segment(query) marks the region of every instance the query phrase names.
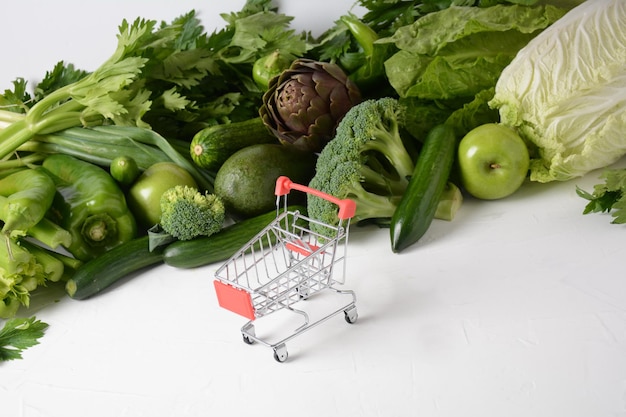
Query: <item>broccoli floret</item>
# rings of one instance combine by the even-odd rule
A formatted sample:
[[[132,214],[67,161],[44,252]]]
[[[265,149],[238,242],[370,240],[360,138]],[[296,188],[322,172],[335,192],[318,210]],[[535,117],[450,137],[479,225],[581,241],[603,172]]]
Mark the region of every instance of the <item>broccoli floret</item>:
[[[356,211],[353,221],[358,222],[372,219],[380,224],[386,224],[392,216],[414,170],[414,161],[406,147],[402,134],[400,114],[401,109],[396,99],[388,97],[364,101],[351,108],[338,125],[335,136],[323,149],[318,158],[315,175],[310,183],[311,187],[341,199],[348,198],[356,202]],[[308,212],[311,217],[328,224],[337,224],[337,206],[318,197],[308,196]]]
[[[165,232],[180,240],[189,240],[199,236],[208,236],[220,231],[225,220],[225,207],[222,200],[216,195],[207,193],[202,195],[196,188],[179,185],[169,189],[162,194],[160,202],[161,212],[161,218],[160,225]]]

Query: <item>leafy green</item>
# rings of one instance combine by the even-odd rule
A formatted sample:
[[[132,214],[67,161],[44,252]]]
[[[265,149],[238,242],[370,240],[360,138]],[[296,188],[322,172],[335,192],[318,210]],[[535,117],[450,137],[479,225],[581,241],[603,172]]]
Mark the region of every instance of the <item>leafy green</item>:
[[[359,0],[360,5],[364,7],[366,11],[362,18],[358,18],[349,11],[344,14],[325,32],[318,39],[310,54],[313,59],[338,63],[350,77],[359,87],[363,96],[373,98],[396,94],[389,84],[385,72],[384,63],[396,50],[391,43],[363,42],[367,37],[372,35],[365,32],[371,31],[376,39],[390,36],[399,28],[412,23],[421,16],[449,7],[453,4],[474,5],[475,0]],[[351,26],[350,21],[357,22]]]
[[[400,98],[399,102],[402,108],[402,123],[406,131],[419,140],[423,140],[431,129],[440,124],[445,123],[453,128],[457,137],[462,137],[472,129],[482,124],[499,122],[499,116],[497,111],[489,107],[488,103],[493,98],[494,88],[490,87],[477,93],[471,101],[464,103],[460,103],[456,101],[434,100],[423,99],[415,97]]]
[[[626,223],[626,169],[610,169],[603,172],[600,178],[605,181],[595,185],[592,193],[586,192],[578,186],[576,190],[579,196],[589,201],[583,210],[583,214],[594,213],[611,213],[614,219],[611,223],[618,224],[622,224]]]
[[[389,96],[399,97],[405,107],[414,106],[416,115],[406,122],[418,133],[418,138],[438,121],[444,121],[453,112],[460,110],[466,114],[462,117],[466,126],[471,112],[481,120],[498,121],[500,116],[489,109],[485,97],[493,88],[502,70],[511,60],[517,51],[541,31],[582,0],[358,0],[366,10],[360,20],[378,35],[370,55],[343,20],[344,16],[354,17],[349,11],[323,34],[311,52],[316,58],[338,63],[357,84],[366,98]],[[461,122],[461,114],[456,114],[454,121]]]
[[[399,27],[390,36],[377,40],[375,46],[390,45],[393,52],[384,63],[385,76],[403,108],[404,126],[417,140],[423,140],[428,132],[436,125],[444,122],[452,126],[459,137],[480,124],[499,121],[499,113],[489,107],[489,102],[493,97],[495,84],[502,70],[514,56],[532,37],[563,15],[564,11],[550,6],[526,6],[498,4],[482,8],[482,2],[423,2],[416,19],[412,23]],[[399,7],[408,1],[375,2],[382,10],[386,3]],[[406,13],[397,19],[410,19]]]
[[[389,36],[402,26],[409,25],[416,21],[417,19],[430,13],[438,11],[454,6],[462,6],[487,7],[499,4],[518,4],[527,6],[531,6],[539,4],[549,4],[560,7],[571,8],[585,0],[487,0],[359,0],[359,3],[367,9],[362,19],[382,36]]]
[[[39,343],[39,339],[44,335],[44,331],[48,328],[48,324],[36,319],[36,317],[28,318],[13,318],[6,321],[2,329],[0,329],[0,362],[18,359],[22,359],[22,351]]]
[[[33,102],[37,102],[54,91],[78,81],[88,75],[88,72],[78,69],[73,64],[61,62],[57,63],[51,71],[47,72],[45,76],[36,86],[34,93]]]
[[[278,13],[277,9],[271,7],[271,0],[248,0],[240,11],[220,15],[228,23],[223,29],[197,35],[194,46],[195,53],[203,56],[207,63],[206,72],[195,85],[189,87],[174,85],[167,79],[162,79],[149,85],[151,91],[174,91],[180,96],[188,100],[184,107],[173,112],[158,105],[150,110],[145,117],[153,128],[166,137],[178,137],[189,141],[196,132],[210,125],[246,120],[257,116],[263,92],[252,79],[252,67],[256,60],[278,49],[287,55],[302,56],[309,47],[307,34],[296,34],[289,26],[293,17]]]
[[[0,158],[4,158],[12,154],[19,146],[38,134],[43,134],[91,123],[102,123],[103,119],[109,119],[118,124],[141,124],[141,116],[149,107],[148,98],[142,89],[129,87],[145,65],[146,59],[139,56],[139,50],[156,39],[152,34],[153,22],[137,19],[132,25],[124,21],[120,27],[118,46],[114,54],[95,71],[73,83],[62,86],[33,104],[22,119],[14,122],[0,132]]]
[[[489,107],[488,103],[493,97],[495,88],[491,87],[477,93],[472,101],[466,103],[461,107],[453,111],[446,120],[445,123],[451,126],[455,130],[455,134],[460,138],[474,128],[483,124],[499,122],[499,116],[497,111]]]
[[[445,9],[453,5],[460,6],[476,6],[479,1],[473,0],[360,0],[360,4],[368,10],[363,16],[363,21],[375,30],[381,36],[391,36],[398,28],[411,24],[421,17],[433,12]]]
[[[222,15],[228,24],[222,29],[207,33],[193,10],[166,23],[138,18],[132,23],[125,20],[119,25],[118,44],[114,53],[93,72],[87,72],[76,69],[69,63],[59,62],[35,88],[35,93],[32,97],[27,94],[23,80],[16,81],[14,91],[6,91],[0,98],[0,158],[6,157],[35,135],[52,133],[72,127],[111,124],[149,128],[165,137],[190,140],[197,131],[209,125],[248,119],[257,115],[263,93],[252,79],[252,66],[257,59],[277,49],[283,50],[295,56],[302,56],[310,46],[307,34],[297,34],[288,28],[292,17],[281,14],[271,7],[271,0],[248,0],[240,11]]]
[[[538,4],[542,0],[358,0],[358,3],[366,10],[362,17],[362,21],[368,25],[382,37],[390,36],[400,28],[404,26],[410,25],[420,18],[428,14],[446,9],[453,6],[470,7],[487,7],[499,4],[519,4],[529,6]],[[546,4],[564,3],[570,7],[583,1],[584,0],[552,0],[541,2]]]
[[[401,27],[391,36],[379,42],[392,42],[399,49],[385,64],[386,72],[390,83],[401,97],[416,97],[428,99],[446,99],[471,98],[477,93],[494,85],[503,69],[511,61],[518,51],[542,30],[562,16],[565,12],[550,6],[529,7],[514,5],[497,5],[485,8],[453,6],[424,16],[411,25]]]
[[[613,163],[626,153],[626,143],[624,132],[626,125],[626,73],[624,64],[626,60],[626,25],[626,8],[623,0],[600,0],[585,2],[570,12],[524,47],[502,74],[496,86],[495,95],[491,105],[499,110],[502,122],[518,130],[534,151],[531,157],[530,180],[542,182],[568,180]]]
[[[22,114],[26,112],[28,108],[26,104],[32,100],[31,96],[27,90],[27,83],[23,78],[19,78],[13,81],[13,90],[5,90],[3,94],[0,97],[0,107],[6,114],[3,121],[9,123],[15,120],[19,120],[19,117],[13,117],[14,115],[10,113],[17,113]]]
[[[228,48],[222,51],[222,59],[227,62],[234,63],[254,62],[259,56],[257,51],[270,51],[278,49],[285,55],[300,56],[308,49],[306,39],[294,36],[295,31],[286,29],[293,18],[288,16],[271,12],[261,12],[237,19],[233,23],[235,29]]]

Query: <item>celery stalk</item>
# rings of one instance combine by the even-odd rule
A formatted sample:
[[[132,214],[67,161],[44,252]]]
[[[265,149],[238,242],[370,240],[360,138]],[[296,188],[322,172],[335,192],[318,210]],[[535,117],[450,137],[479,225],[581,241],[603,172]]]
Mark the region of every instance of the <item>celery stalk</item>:
[[[64,273],[64,263],[45,249],[26,241],[25,241],[20,244],[31,253],[36,258],[38,263],[42,265],[43,271],[46,281],[55,282],[60,281]]]
[[[145,126],[140,117],[150,108],[149,95],[141,88],[128,88],[141,72],[147,60],[139,56],[142,50],[152,42],[157,40],[151,31],[157,22],[137,19],[130,26],[125,19],[120,28],[117,47],[113,55],[96,70],[77,81],[59,88],[37,102],[29,109],[24,117],[11,123],[0,132],[0,160],[14,153],[20,146],[38,134],[47,134],[74,127],[101,124],[106,118],[120,124]]]

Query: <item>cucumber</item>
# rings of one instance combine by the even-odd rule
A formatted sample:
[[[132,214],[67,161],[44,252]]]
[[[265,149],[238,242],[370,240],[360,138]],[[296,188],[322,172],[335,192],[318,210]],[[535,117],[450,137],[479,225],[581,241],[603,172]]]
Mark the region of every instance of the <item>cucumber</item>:
[[[66,292],[72,299],[81,300],[94,296],[120,280],[147,267],[164,262],[171,266],[181,268],[192,268],[226,260],[232,256],[276,218],[276,210],[228,226],[221,231],[211,236],[198,238],[186,241],[176,241],[164,247],[158,247],[152,251],[149,250],[149,236],[143,236],[119,245],[79,267],[66,283]],[[306,207],[293,205],[288,207],[289,211],[299,210],[302,215],[306,213]]]
[[[227,260],[244,246],[276,218],[276,210],[237,222],[226,227],[221,231],[211,236],[201,237],[186,241],[177,241],[170,244],[164,250],[163,259],[166,264],[174,267],[187,269]],[[289,211],[297,210],[302,214],[306,214],[306,207],[295,205],[287,207]]]
[[[121,279],[146,267],[157,264],[163,261],[163,248],[158,248],[150,252],[148,236],[143,236],[121,244],[80,266],[66,283],[65,289],[68,295],[74,299],[81,300],[97,294]]]
[[[429,227],[434,217],[442,195],[447,186],[455,155],[457,144],[457,138],[452,127],[445,124],[440,124],[431,129],[427,135],[420,152],[413,174],[405,191],[391,219],[390,228],[391,246],[393,252],[398,253],[419,240],[425,233]]]
[[[267,143],[279,143],[278,140],[267,128],[260,117],[247,120],[225,124],[221,124],[208,127],[196,133],[192,139],[190,146],[190,151],[191,157],[195,164],[202,168],[212,171],[216,171],[233,153],[245,147],[256,144]]]

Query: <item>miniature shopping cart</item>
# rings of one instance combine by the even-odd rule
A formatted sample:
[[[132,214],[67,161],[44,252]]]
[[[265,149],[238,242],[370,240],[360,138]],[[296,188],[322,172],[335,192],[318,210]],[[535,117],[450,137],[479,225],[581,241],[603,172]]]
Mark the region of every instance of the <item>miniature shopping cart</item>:
[[[339,290],[334,286],[345,282],[345,261],[350,221],[355,211],[355,202],[347,199],[341,200],[317,190],[295,183],[283,176],[276,181],[277,209],[276,218],[228,260],[216,271],[214,284],[219,306],[248,318],[248,322],[241,328],[243,339],[247,344],[258,342],[272,348],[277,361],[284,362],[288,356],[285,342],[343,311],[346,322],[353,323],[357,320],[356,299],[353,290]],[[338,225],[330,225],[307,217],[298,211],[290,211],[287,204],[287,196],[291,190],[296,190],[325,199],[338,206]],[[258,320],[280,310],[296,313],[298,326],[284,335],[273,337],[274,341],[257,336],[255,326]],[[343,300],[339,306],[331,304],[332,310],[326,311],[317,319],[311,320],[309,312],[299,306],[310,302],[311,297],[325,289]]]

